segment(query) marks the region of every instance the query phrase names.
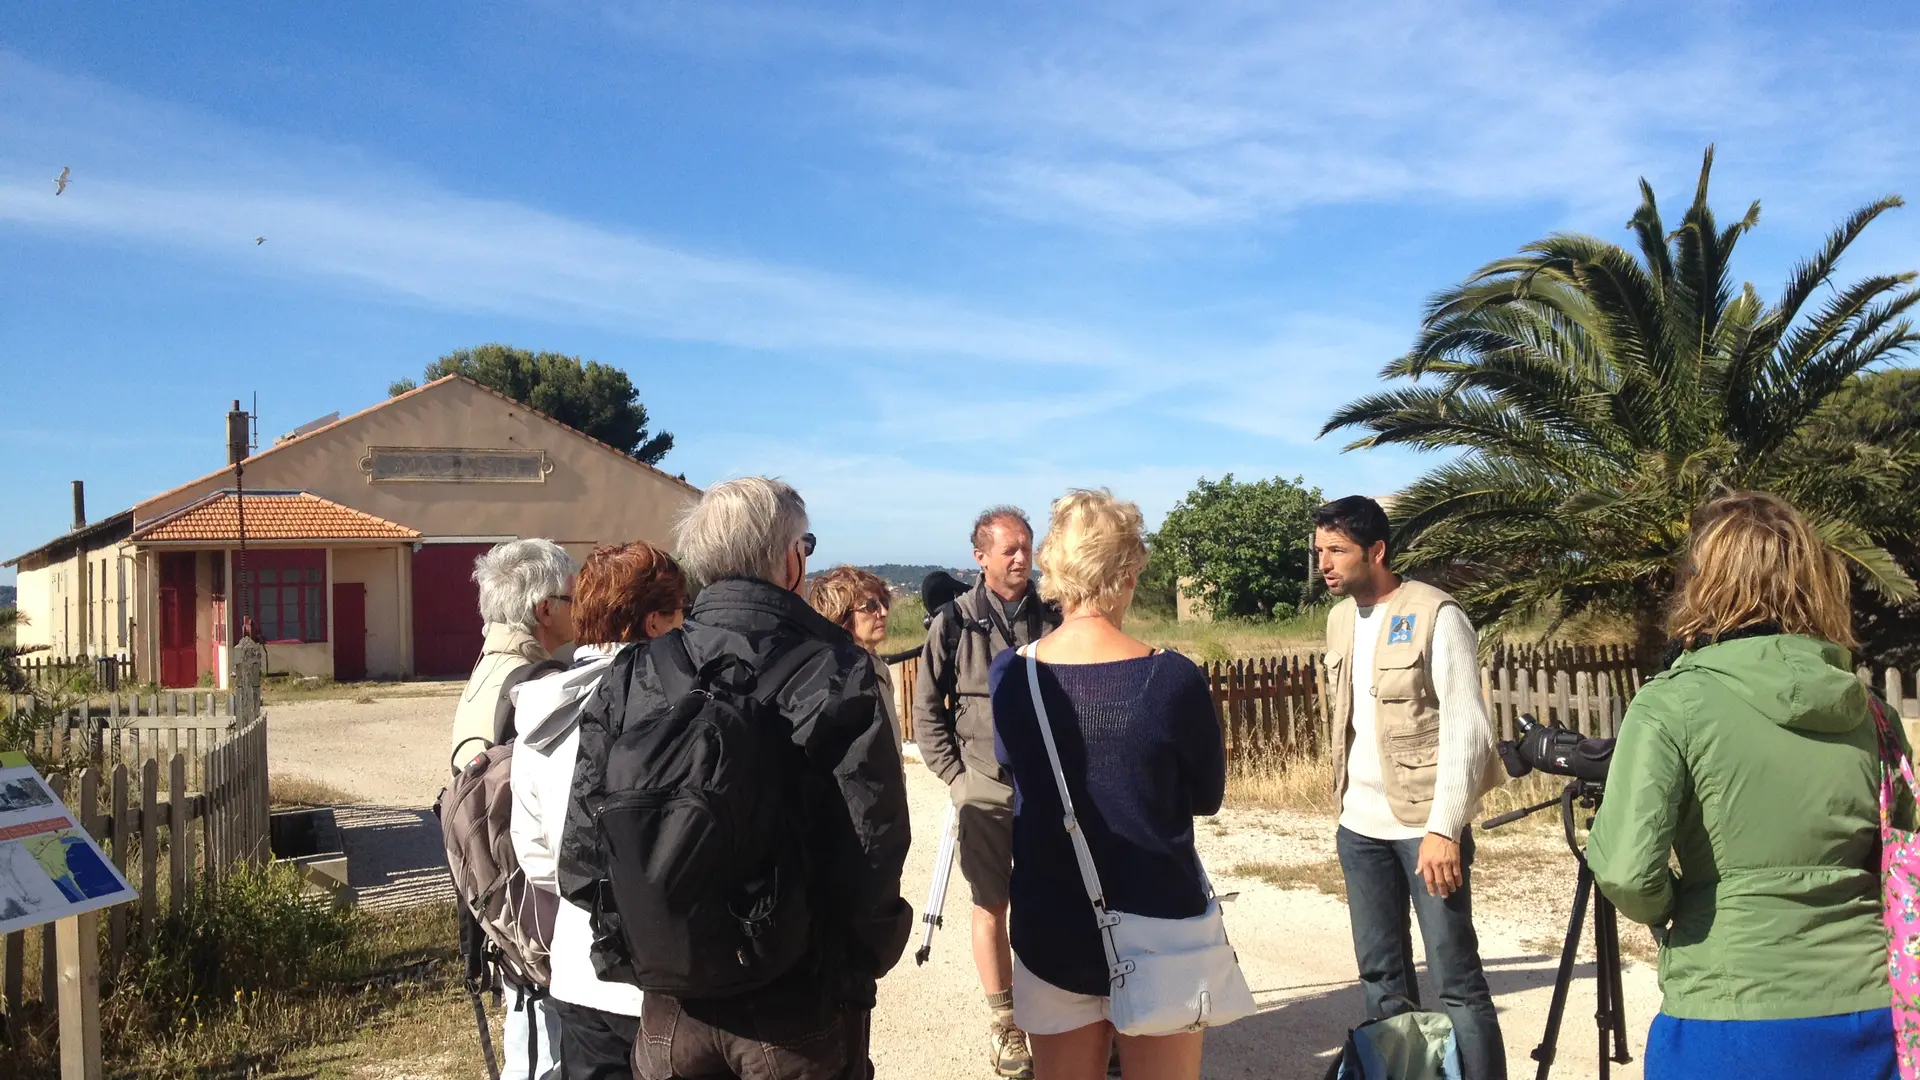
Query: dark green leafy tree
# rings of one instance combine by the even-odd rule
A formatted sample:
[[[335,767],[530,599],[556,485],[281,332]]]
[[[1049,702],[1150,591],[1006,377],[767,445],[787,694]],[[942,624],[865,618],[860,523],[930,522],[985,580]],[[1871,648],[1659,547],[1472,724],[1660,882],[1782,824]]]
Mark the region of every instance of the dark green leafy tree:
[[[628,375],[618,368],[553,352],[532,352],[495,343],[449,353],[427,366],[422,378],[428,382],[451,375],[463,375],[613,446],[643,463],[657,465],[673,447],[673,436],[668,432],[648,433],[649,415]],[[391,397],[416,388],[412,379],[401,379],[389,386]]]
[[[1150,567],[1154,550],[1171,555],[1171,572],[1176,581],[1186,581],[1190,594],[1216,616],[1270,616],[1280,610],[1296,608],[1304,594],[1312,513],[1324,501],[1318,489],[1304,489],[1302,477],[1291,482],[1276,478],[1241,484],[1230,473],[1216,483],[1203,478],[1168,514],[1150,549]]]
[[[1450,453],[1450,459],[1412,484],[1397,500],[1394,515],[1401,566],[1440,570],[1487,632],[1525,620],[1598,611],[1632,616],[1643,661],[1650,662],[1663,646],[1661,624],[1694,510],[1716,494],[1742,489],[1772,490],[1797,504],[1851,564],[1863,585],[1893,600],[1913,595],[1913,581],[1877,537],[1887,513],[1920,479],[1920,448],[1887,426],[1836,439],[1817,417],[1857,374],[1909,352],[1917,340],[1906,314],[1920,298],[1911,273],[1874,275],[1839,286],[1835,268],[1853,240],[1901,199],[1888,196],[1847,216],[1815,254],[1795,266],[1777,299],[1769,304],[1751,284],[1735,287],[1728,268],[1736,244],[1759,220],[1758,202],[1731,226],[1721,227],[1707,202],[1712,149],[1708,148],[1692,203],[1670,232],[1647,182],[1629,224],[1638,252],[1588,236],[1558,233],[1497,261],[1431,300],[1413,348],[1384,368],[1383,377],[1409,384],[1357,400],[1336,413],[1322,431],[1363,430],[1348,449],[1397,444]]]
[[[1168,545],[1162,542],[1159,534],[1149,534],[1146,539],[1148,547],[1148,561],[1138,581],[1133,603],[1139,609],[1159,615],[1171,617],[1178,612],[1178,576],[1174,567],[1174,557]]]
[[[1819,437],[1843,442],[1912,447],[1920,438],[1920,369],[1896,368],[1855,376],[1822,407],[1815,421]],[[1920,663],[1920,601],[1898,602],[1871,588],[1855,588],[1856,631],[1861,639],[1861,659],[1877,668],[1893,665],[1907,670]],[[1866,528],[1911,577],[1920,578],[1920,535],[1914,523],[1920,522],[1920,483],[1909,483],[1900,497],[1863,510],[1870,518]]]

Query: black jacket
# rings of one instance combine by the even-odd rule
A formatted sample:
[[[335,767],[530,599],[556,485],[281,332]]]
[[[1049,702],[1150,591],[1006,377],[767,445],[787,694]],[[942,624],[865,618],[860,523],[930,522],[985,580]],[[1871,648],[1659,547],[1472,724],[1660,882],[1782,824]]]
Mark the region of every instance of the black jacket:
[[[901,873],[910,843],[909,814],[896,727],[890,721],[870,654],[791,592],[761,580],[729,579],[706,586],[689,612],[684,635],[696,666],[718,655],[739,655],[759,670],[797,644],[819,639],[832,647],[800,669],[777,701],[812,771],[803,781],[812,838],[815,939],[807,958],[789,975],[745,998],[711,1003],[709,1023],[725,1023],[728,1015],[782,999],[873,1007],[876,982],[899,960],[911,930],[912,908],[901,895]],[[597,805],[607,751],[626,718],[648,715],[668,706],[651,657],[636,657],[621,708],[589,708],[582,719],[579,757],[559,864],[561,893],[584,903],[601,873],[590,807]]]

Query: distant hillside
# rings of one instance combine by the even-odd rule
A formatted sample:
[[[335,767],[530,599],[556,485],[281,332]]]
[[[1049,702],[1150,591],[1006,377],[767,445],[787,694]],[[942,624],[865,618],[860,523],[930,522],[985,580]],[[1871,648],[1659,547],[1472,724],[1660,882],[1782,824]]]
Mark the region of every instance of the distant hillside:
[[[17,588],[14,586],[0,586],[0,607],[12,607],[16,605],[17,593]]]
[[[881,577],[900,591],[917,594],[923,580],[929,574],[939,570],[946,570],[965,581],[972,581],[978,574],[978,567],[964,569],[925,564],[877,564],[857,567]],[[811,575],[816,577],[828,567]]]

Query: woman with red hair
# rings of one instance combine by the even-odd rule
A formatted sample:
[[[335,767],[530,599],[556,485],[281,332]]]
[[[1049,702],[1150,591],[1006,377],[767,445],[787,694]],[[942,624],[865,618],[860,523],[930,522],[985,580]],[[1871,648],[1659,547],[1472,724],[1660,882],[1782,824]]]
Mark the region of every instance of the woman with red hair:
[[[516,855],[531,885],[558,894],[556,867],[578,747],[580,713],[607,675],[619,650],[680,626],[689,599],[685,575],[670,556],[647,543],[597,549],[584,563],[575,581],[572,614],[578,643],[572,667],[513,688],[518,739],[513,753],[511,783],[514,803],[510,830]],[[624,1080],[631,1077],[630,1053],[638,1031],[642,997],[636,986],[599,979],[590,959],[592,933],[587,910],[561,899],[551,941],[549,998],[561,1024],[560,1063],[568,1080]]]

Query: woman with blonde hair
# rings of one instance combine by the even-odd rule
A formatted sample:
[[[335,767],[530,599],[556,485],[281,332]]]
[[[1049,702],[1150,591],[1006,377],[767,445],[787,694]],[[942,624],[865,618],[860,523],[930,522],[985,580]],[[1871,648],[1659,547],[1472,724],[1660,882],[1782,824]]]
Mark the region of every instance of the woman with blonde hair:
[[[823,573],[809,584],[808,599],[812,607],[824,617],[849,632],[856,644],[875,654],[887,635],[892,593],[886,581],[873,573],[848,565],[839,565]]]
[[[1190,919],[1208,911],[1209,895],[1194,845],[1193,818],[1218,812],[1226,782],[1222,736],[1205,677],[1193,662],[1176,653],[1157,650],[1126,634],[1122,626],[1147,557],[1139,508],[1102,491],[1075,490],[1053,503],[1050,528],[1038,554],[1041,597],[1061,606],[1062,625],[1033,646],[1042,697],[1081,834],[1091,852],[1109,910],[1162,919]],[[1065,811],[1039,724],[1023,658],[1010,649],[993,660],[989,678],[997,753],[1015,787],[1010,925],[1015,1022],[1031,1037],[1035,1080],[1093,1080],[1104,1075],[1116,1034],[1110,1020],[1108,961],[1070,839],[1062,824]],[[1192,1080],[1199,1076],[1203,1034],[1195,1031],[1163,1036],[1116,1036],[1124,1076]]]
[[[1635,695],[1621,727],[1603,802],[1589,837],[1587,857],[1601,891],[1629,918],[1651,926],[1659,943],[1662,1007],[1652,1024],[1644,1063],[1647,1080],[1686,1077],[1892,1079],[1895,1055],[1880,884],[1878,734],[1867,690],[1852,672],[1850,586],[1844,564],[1788,502],[1772,494],[1742,491],[1709,502],[1696,516],[1669,629],[1682,655]],[[1904,750],[1906,739],[1896,718],[1892,731]]]

